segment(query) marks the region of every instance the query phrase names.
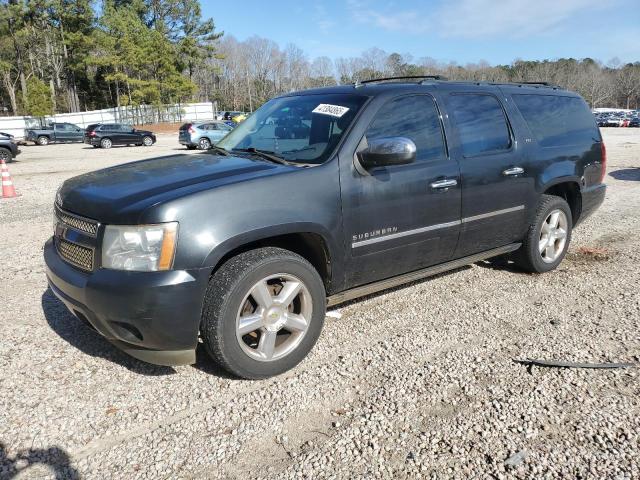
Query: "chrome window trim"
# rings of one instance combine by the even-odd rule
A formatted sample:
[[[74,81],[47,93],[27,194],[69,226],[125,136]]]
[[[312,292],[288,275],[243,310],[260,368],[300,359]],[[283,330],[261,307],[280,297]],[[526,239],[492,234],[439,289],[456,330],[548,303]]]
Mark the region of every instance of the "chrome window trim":
[[[462,219],[428,226],[378,237],[371,238],[351,243],[352,248],[356,248],[368,245],[395,239],[444,228],[448,228],[466,223],[488,218],[499,215],[524,210],[525,206],[522,205],[489,212],[473,216],[467,217]]]

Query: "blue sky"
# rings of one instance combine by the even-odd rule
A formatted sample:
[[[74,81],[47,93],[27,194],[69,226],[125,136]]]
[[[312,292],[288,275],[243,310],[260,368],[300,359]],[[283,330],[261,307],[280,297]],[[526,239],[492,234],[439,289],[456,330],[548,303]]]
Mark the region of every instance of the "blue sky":
[[[440,61],[454,61],[460,64],[485,60],[492,64],[508,63],[517,58],[529,60],[560,57],[595,58],[606,63],[615,57],[623,62],[640,61],[640,0],[458,0],[412,1],[356,0],[305,0],[289,1],[241,0],[222,2],[202,0],[203,14],[214,18],[217,28],[241,40],[256,35],[274,40],[282,46],[294,42],[312,58],[325,55],[331,58],[357,56],[369,47],[378,47],[388,52],[409,53],[415,58],[430,57]]]

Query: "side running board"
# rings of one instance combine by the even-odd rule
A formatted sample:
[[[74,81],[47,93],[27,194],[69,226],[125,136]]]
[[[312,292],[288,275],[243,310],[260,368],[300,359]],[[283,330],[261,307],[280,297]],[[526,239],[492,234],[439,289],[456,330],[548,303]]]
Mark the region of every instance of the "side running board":
[[[519,249],[522,243],[514,243],[508,245],[451,261],[393,277],[361,286],[332,295],[327,298],[327,306],[331,307],[351,300],[384,290],[425,278],[483,260],[511,252]]]

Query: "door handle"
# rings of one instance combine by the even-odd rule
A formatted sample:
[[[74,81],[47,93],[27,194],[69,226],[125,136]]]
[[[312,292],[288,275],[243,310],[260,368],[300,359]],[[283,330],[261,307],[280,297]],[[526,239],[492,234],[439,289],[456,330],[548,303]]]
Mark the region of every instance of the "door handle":
[[[505,176],[514,176],[519,175],[524,173],[524,169],[520,167],[512,167],[503,171],[502,174]]]
[[[458,183],[456,179],[442,179],[444,180],[439,180],[434,182],[429,185],[433,189],[448,189],[448,188],[457,186],[457,182]]]

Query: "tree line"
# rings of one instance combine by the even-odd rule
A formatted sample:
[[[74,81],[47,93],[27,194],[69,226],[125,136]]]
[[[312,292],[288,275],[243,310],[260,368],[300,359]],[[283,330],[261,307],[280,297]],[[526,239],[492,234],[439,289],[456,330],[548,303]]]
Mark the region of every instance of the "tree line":
[[[324,56],[312,59],[294,43],[281,48],[275,41],[257,36],[241,41],[217,31],[213,19],[203,18],[199,0],[0,0],[0,106],[7,114],[43,116],[55,113],[80,111],[127,105],[155,105],[193,101],[217,101],[219,109],[252,111],[273,96],[300,89],[350,83],[376,77],[412,75],[440,75],[450,79],[499,82],[544,81],[579,92],[594,107],[640,108],[640,62],[624,64],[614,61],[606,65],[591,58],[532,61],[516,60],[508,65],[442,63],[429,57],[417,58],[372,48],[355,57],[331,58]]]

